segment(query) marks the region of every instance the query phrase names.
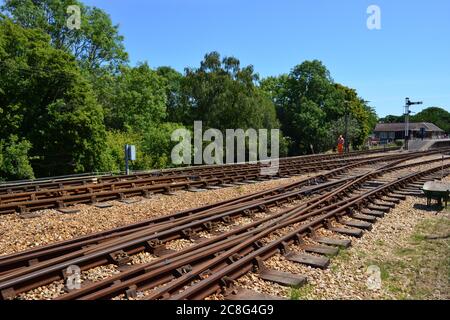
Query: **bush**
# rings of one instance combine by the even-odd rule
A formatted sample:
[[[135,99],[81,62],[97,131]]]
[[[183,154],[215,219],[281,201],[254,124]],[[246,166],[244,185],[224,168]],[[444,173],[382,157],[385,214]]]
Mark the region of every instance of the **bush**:
[[[394,142],[397,147],[403,147],[404,143],[404,141],[402,140],[395,140]]]
[[[171,141],[171,135],[174,130],[183,126],[172,123],[164,123],[157,125],[153,125],[147,128],[145,132],[136,132],[108,131],[106,137],[107,150],[102,171],[110,171],[117,172],[124,171],[125,166],[124,153],[124,146],[127,144],[136,145],[136,160],[129,165],[132,170],[146,170],[158,168],[165,168],[171,166],[170,154],[173,147],[177,143]]]
[[[26,140],[20,140],[17,136],[13,135],[6,141],[0,139],[0,180],[33,179],[34,175],[33,170],[30,164],[28,156],[28,152],[31,148],[31,143]]]

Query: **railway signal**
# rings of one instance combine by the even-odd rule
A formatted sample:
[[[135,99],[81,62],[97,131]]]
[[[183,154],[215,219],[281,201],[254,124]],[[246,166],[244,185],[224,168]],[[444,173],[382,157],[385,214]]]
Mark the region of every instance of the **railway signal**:
[[[409,117],[411,113],[410,108],[410,106],[415,105],[420,105],[424,103],[422,102],[412,102],[411,103],[410,98],[407,97],[405,100],[405,144],[405,150],[408,150],[409,134]]]

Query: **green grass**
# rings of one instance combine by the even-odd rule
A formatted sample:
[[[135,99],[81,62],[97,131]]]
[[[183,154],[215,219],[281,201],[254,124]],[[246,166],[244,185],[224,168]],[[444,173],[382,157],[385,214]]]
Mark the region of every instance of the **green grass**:
[[[336,257],[337,260],[344,262],[348,262],[351,258],[350,254],[348,250],[340,250],[337,256]]]
[[[291,287],[289,295],[291,300],[305,300],[308,295],[308,294],[312,292],[313,288],[314,287],[310,284],[307,284],[299,288],[297,288]]]
[[[428,235],[446,235],[450,229],[450,219],[446,217],[440,216],[427,219],[417,225],[406,246],[399,248],[394,248],[392,257],[384,261],[372,261],[369,263],[379,266],[381,270],[381,276],[383,283],[383,287],[397,299],[426,299],[431,298],[436,291],[440,292],[439,298],[450,299],[450,288],[449,284],[450,274],[450,238],[430,240],[425,237]]]

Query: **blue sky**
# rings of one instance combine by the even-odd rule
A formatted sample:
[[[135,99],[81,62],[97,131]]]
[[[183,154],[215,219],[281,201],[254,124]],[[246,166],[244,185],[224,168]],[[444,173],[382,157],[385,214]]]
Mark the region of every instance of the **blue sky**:
[[[81,0],[87,4],[102,8],[111,15],[113,22],[119,24],[121,34],[125,36],[125,44],[133,65],[139,61],[147,61],[153,67],[169,65],[182,72],[185,66],[197,66],[206,52],[218,51],[223,55],[232,55],[240,59],[243,65],[252,64],[262,77],[289,72],[292,67],[308,59],[320,59],[328,67],[335,81],[356,89],[364,99],[369,100],[380,116],[388,114],[401,114],[405,97],[424,101],[424,106],[413,107],[415,112],[429,106],[440,106],[450,110],[450,0],[409,1],[405,0],[343,0],[339,1],[329,0],[155,0]],[[373,3],[381,8],[381,30],[369,30],[366,25],[367,7]]]

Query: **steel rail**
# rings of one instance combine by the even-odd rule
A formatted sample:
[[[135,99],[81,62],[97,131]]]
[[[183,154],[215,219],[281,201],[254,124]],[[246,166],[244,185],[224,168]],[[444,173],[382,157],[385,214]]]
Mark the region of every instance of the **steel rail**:
[[[205,211],[213,208],[218,209],[227,205],[238,204],[251,199],[252,200],[289,191],[293,189],[313,184],[321,183],[337,175],[356,167],[364,165],[373,162],[365,159],[364,161],[337,169],[309,178],[280,187],[277,187],[251,194],[197,208],[187,210],[164,216],[150,219],[137,223],[101,232],[64,241],[56,242],[52,244],[34,248],[17,253],[5,256],[0,256],[0,266],[2,266],[1,262],[10,259],[15,259],[21,256],[28,256],[29,261],[38,257],[33,255],[41,251],[73,244],[80,241],[80,245],[84,246],[88,245],[92,242],[99,241],[104,241],[106,236],[110,234],[117,236],[124,234],[124,232],[132,232],[140,228],[146,227],[150,225],[154,226],[160,223],[170,221],[184,217],[191,216],[196,213]]]
[[[40,199],[35,195],[40,192],[32,193],[28,196],[35,197],[35,200],[21,201],[15,201],[10,199],[5,203],[0,203],[0,214],[8,214],[17,212],[24,213],[41,209],[58,208],[65,208],[66,206],[81,203],[93,203],[112,200],[123,199],[127,197],[140,196],[147,196],[154,193],[165,193],[180,190],[189,190],[193,188],[200,188],[214,186],[219,186],[228,183],[232,183],[246,181],[253,179],[259,180],[267,177],[257,170],[250,172],[249,171],[244,174],[230,175],[224,175],[219,177],[212,175],[209,179],[191,180],[185,180],[180,182],[161,184],[145,184],[141,186],[137,186],[139,182],[130,184],[128,188],[120,189],[115,189],[108,191],[101,191],[95,192],[94,188],[88,187],[82,194],[64,195],[65,191],[57,192],[56,194],[44,192],[44,194],[50,195],[45,199]],[[278,177],[288,176],[305,172],[316,171],[320,169],[331,169],[340,165],[330,166],[318,164],[309,169],[299,168],[294,165],[290,165],[280,169]],[[385,158],[383,157],[376,157],[372,159]]]
[[[176,284],[166,286],[156,293],[146,298],[151,299],[161,297],[165,297],[173,300],[192,299],[201,299],[216,291],[218,285],[220,288],[220,280],[227,276],[232,278],[236,277],[236,270],[240,270],[237,274],[241,274],[245,270],[244,266],[249,264],[253,265],[256,258],[261,257],[265,259],[278,252],[281,252],[280,245],[284,248],[300,235],[311,232],[311,228],[316,228],[325,224],[327,220],[335,217],[339,214],[346,214],[346,210],[355,205],[361,205],[361,202],[368,199],[372,196],[390,189],[395,186],[400,185],[411,179],[430,173],[435,172],[441,168],[437,167],[435,168],[412,174],[383,186],[377,188],[369,193],[352,199],[346,204],[341,206],[310,222],[297,228],[293,231],[245,256],[242,257],[233,263],[220,270],[216,270],[207,278],[199,281],[180,293],[167,296],[167,293],[174,288],[179,289],[179,284],[189,282],[197,278],[197,275],[209,269],[216,263],[221,261],[225,258],[238,253],[241,250],[277,229],[276,227],[264,230],[259,234],[230,249],[214,259],[193,270],[174,281]],[[285,226],[299,221],[299,219],[282,223],[280,227]],[[323,208],[317,211],[324,211]],[[447,163],[446,168],[450,167]]]
[[[92,256],[99,255],[103,255],[113,250],[120,249],[118,248],[120,247],[116,246],[115,247],[106,249],[107,251],[102,250],[99,252],[90,253],[89,255],[92,259]],[[141,238],[135,239],[124,244],[120,244],[127,246],[132,245],[134,240],[134,244],[141,243],[143,242],[141,241],[146,241],[150,240],[152,237],[151,235],[150,238],[143,239]],[[37,277],[41,274],[43,270],[38,270],[33,273],[25,275],[25,278],[36,277]],[[74,264],[78,264],[83,261],[86,257],[81,257],[81,261],[80,259],[75,259],[68,262],[66,260],[66,263]],[[2,277],[2,286],[1,288],[4,289],[3,285],[10,286],[11,286],[11,283],[4,283],[3,280],[6,280],[6,278],[13,276],[9,274],[5,276],[7,277]],[[48,267],[54,271],[59,270],[64,266],[60,265],[55,266]],[[29,268],[29,269],[33,270],[33,266]],[[404,161],[407,159],[402,159],[404,160],[400,160],[400,161]],[[204,222],[205,221],[200,221],[200,223]],[[392,168],[388,169],[392,171]],[[181,228],[185,227],[187,226],[183,226]],[[154,234],[153,237],[154,239]]]
[[[1,257],[0,262],[0,272],[3,273],[13,265],[26,266],[29,262],[37,259],[39,261],[45,260],[61,253],[62,252],[67,253],[67,249],[79,250],[83,247],[99,241],[104,242],[107,238],[104,232],[99,234],[99,237],[90,237],[90,239],[82,238],[79,243],[73,243],[73,241],[66,241],[62,243],[56,243],[52,245],[27,251],[22,253]],[[286,192],[281,198],[274,195],[268,198],[267,194],[273,194],[273,189],[260,193],[260,196],[266,196],[264,203],[255,203],[243,202],[246,198],[255,201],[255,197],[246,196],[232,202],[229,204],[237,203],[240,209],[235,212],[240,213],[246,210],[264,205],[268,206],[284,199],[294,198],[298,196],[300,192],[288,193],[287,191],[297,186],[309,184],[317,178],[306,179],[301,182],[294,183],[274,190],[278,192]],[[144,229],[149,230],[161,231],[162,229],[155,229],[155,227],[159,227],[164,223],[167,227],[172,228],[176,225],[174,223],[175,215],[170,215],[162,218],[151,219],[143,223],[136,224],[131,228],[127,226],[128,231],[123,228],[115,229],[110,232],[113,238],[117,238]],[[325,177],[333,177],[336,173],[348,170],[355,165],[351,165],[338,170],[334,170],[325,175],[320,176],[322,181]],[[191,210],[182,216],[189,218],[189,221],[194,221],[196,217],[204,214],[200,209],[200,213],[195,213]],[[301,193],[307,193],[312,191],[334,186],[337,182],[324,184],[317,188],[302,190]],[[210,215],[224,212],[223,205],[212,205],[217,209],[209,212]],[[179,225],[187,222],[187,219],[177,221]],[[224,211],[233,209],[233,207],[227,206]],[[364,163],[370,163],[371,161],[365,159]],[[212,207],[208,205],[208,210]],[[45,254],[49,255],[47,257],[43,256]],[[222,211],[219,210],[222,206]],[[181,217],[178,214],[177,218]]]
[[[214,240],[209,240],[203,245],[196,245],[195,248],[189,248],[170,256],[165,257],[164,262],[153,262],[136,267],[132,270],[126,271],[121,275],[114,276],[110,279],[105,280],[100,283],[89,285],[79,290],[74,291],[60,297],[58,300],[65,300],[77,298],[89,300],[94,299],[103,298],[117,294],[120,290],[124,290],[132,286],[148,280],[155,276],[154,281],[139,289],[148,288],[161,284],[165,281],[170,281],[176,279],[175,275],[162,277],[161,273],[174,271],[177,268],[192,264],[192,260],[188,260],[194,255],[197,259],[201,258],[206,259],[211,257],[216,251],[211,252],[206,244],[210,243]],[[229,243],[230,239],[225,239],[231,236],[237,236],[239,232],[245,229],[253,229],[258,224],[262,224],[275,218],[272,216],[261,221],[253,223],[249,225],[216,238],[217,239],[224,239],[225,243]],[[321,210],[326,210],[344,205],[349,201],[345,201],[329,206]],[[292,214],[296,210],[288,210],[278,214],[278,216],[285,215],[288,211]],[[247,233],[253,235],[258,230],[253,230]],[[325,201],[328,200],[329,196],[321,200]],[[243,242],[240,236],[238,243]],[[199,253],[192,253],[193,250],[197,250]],[[290,220],[287,224],[293,223]],[[300,209],[305,209],[303,205]],[[267,228],[266,224],[263,228]],[[345,190],[345,187],[340,188]]]
[[[161,193],[179,190],[189,190],[193,188],[198,188],[224,185],[222,184],[241,182],[252,179],[258,180],[272,178],[263,174],[258,167],[248,169],[237,167],[239,168],[226,170],[218,169],[214,172],[203,172],[196,176],[189,175],[161,177],[113,182],[89,184],[83,186],[63,188],[51,190],[44,190],[0,195],[0,213],[6,214],[10,213],[52,208],[63,208],[68,205],[80,203],[91,203],[119,199],[137,195],[149,195],[153,193]],[[349,160],[340,160],[331,163],[323,162],[313,165],[309,163],[305,166],[299,167],[299,163],[292,162],[281,164],[278,177],[330,169],[356,162],[360,159],[351,159]]]
[[[73,178],[57,178],[39,179],[31,181],[13,181],[0,184],[0,194],[5,194],[19,190],[25,190],[28,188],[34,188],[35,192],[42,188],[47,187],[51,188],[54,187],[59,188],[65,185],[83,185],[92,182],[92,178],[101,181],[111,181],[127,179],[136,179],[140,177],[148,177],[164,175],[178,175],[183,172],[190,174],[208,169],[221,167],[224,168],[232,168],[237,166],[256,165],[248,163],[239,163],[237,164],[227,164],[219,166],[215,165],[206,165],[191,167],[165,169],[157,171],[146,172],[129,175],[92,175],[87,177]],[[384,149],[378,149],[366,151],[357,151],[342,155],[336,154],[325,154],[293,157],[287,158],[281,158],[278,160],[283,161],[291,159],[308,160],[339,159],[393,151],[401,149],[399,148],[388,148]]]

